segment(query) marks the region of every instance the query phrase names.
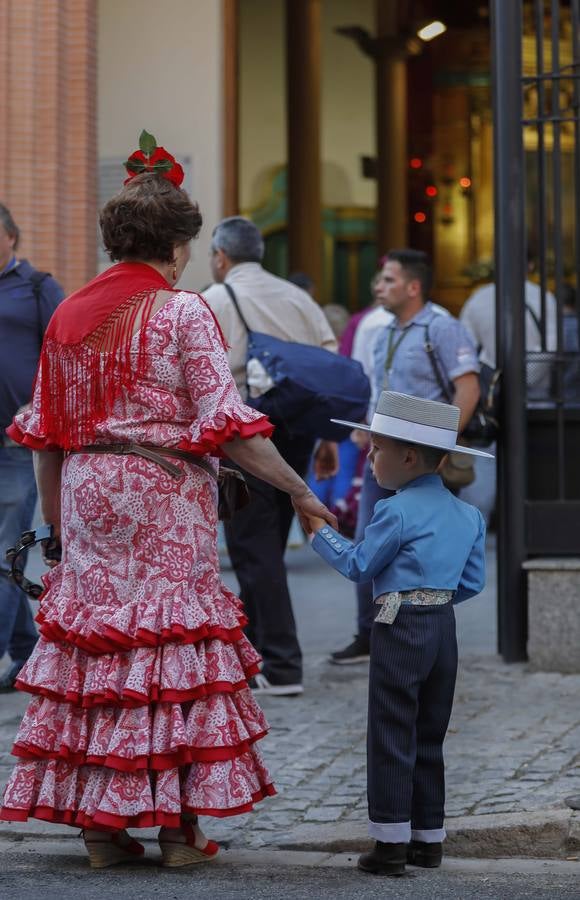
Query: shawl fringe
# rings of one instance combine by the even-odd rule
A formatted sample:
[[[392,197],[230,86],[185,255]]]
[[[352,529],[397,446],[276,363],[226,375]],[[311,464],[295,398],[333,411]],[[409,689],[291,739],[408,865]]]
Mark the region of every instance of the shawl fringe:
[[[130,391],[144,376],[147,366],[147,335],[144,326],[150,318],[153,305],[160,287],[156,286],[139,292],[119,304],[108,317],[101,322],[95,330],[76,343],[63,343],[46,333],[39,364],[41,402],[40,407],[40,426],[47,439],[65,450],[78,449],[94,441],[97,427],[109,416],[124,391]],[[133,337],[136,332],[139,338],[137,353],[132,352]]]

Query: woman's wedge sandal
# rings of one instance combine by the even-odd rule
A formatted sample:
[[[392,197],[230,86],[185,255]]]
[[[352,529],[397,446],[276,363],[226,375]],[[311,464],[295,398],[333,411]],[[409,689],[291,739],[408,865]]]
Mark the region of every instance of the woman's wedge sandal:
[[[91,868],[104,868],[121,863],[132,862],[142,858],[144,854],[144,846],[132,838],[125,832],[106,834],[106,839],[87,838],[83,831],[83,836],[88,855]],[[120,837],[121,833],[125,839],[122,843]]]
[[[179,841],[168,839],[160,834],[159,841],[164,867],[178,867],[212,861],[217,855],[220,848],[216,842],[208,840],[207,845],[202,849],[196,846],[196,833],[193,822],[184,822],[180,830],[186,841]]]

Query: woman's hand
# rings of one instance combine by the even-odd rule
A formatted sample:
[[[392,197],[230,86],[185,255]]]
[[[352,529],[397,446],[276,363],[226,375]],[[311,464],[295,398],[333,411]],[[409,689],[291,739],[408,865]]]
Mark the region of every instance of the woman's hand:
[[[323,526],[326,522],[334,528],[338,525],[336,517],[329,511],[325,505],[320,502],[310,490],[306,490],[298,495],[292,495],[292,503],[295,511],[304,530],[307,534],[311,534],[313,530],[311,519],[319,519]]]
[[[42,558],[45,565],[49,568],[53,568],[59,564],[60,560],[47,557],[45,552],[55,549],[57,546],[60,547],[61,537],[60,524],[53,524],[53,535],[50,541],[41,541],[42,554]]]

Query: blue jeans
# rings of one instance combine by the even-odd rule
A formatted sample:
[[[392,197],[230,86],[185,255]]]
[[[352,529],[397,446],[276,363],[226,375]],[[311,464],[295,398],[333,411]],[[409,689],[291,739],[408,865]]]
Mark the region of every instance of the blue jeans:
[[[37,640],[37,634],[27,596],[5,576],[8,569],[4,553],[10,546],[14,546],[22,532],[31,528],[37,495],[31,452],[23,447],[0,447],[0,659],[7,651],[12,659],[14,668],[19,668],[30,656]]]
[[[379,486],[373,475],[368,459],[365,464],[363,475],[363,481],[359,503],[356,532],[354,540],[355,544],[363,540],[365,530],[371,521],[376,503],[393,495],[394,491],[388,490]],[[358,583],[356,589],[358,609],[357,632],[360,637],[369,640],[375,615],[373,600],[372,582]]]

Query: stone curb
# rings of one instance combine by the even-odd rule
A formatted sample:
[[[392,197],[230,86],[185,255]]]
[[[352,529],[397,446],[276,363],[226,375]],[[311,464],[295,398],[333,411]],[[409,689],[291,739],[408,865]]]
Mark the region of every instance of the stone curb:
[[[491,859],[515,857],[536,859],[563,858],[578,854],[580,850],[580,814],[567,809],[553,808],[531,812],[483,815],[453,818],[446,823],[448,836],[445,845],[446,854],[453,857]],[[369,847],[369,840],[364,825],[338,823],[334,825],[303,826],[295,830],[288,840],[278,839],[277,844],[280,849],[338,852],[360,852]]]
[[[446,855],[450,857],[477,859],[524,858],[533,859],[561,859],[580,854],[580,813],[564,808],[551,808],[532,812],[480,815],[450,819],[446,825],[448,836],[445,845]],[[330,854],[362,852],[370,846],[364,822],[297,826],[288,836],[278,833],[262,849],[271,850],[305,851]],[[41,822],[28,825],[0,823],[0,840],[22,841],[43,839],[59,841],[77,837],[78,830]],[[139,839],[156,839],[157,829],[140,829]]]

